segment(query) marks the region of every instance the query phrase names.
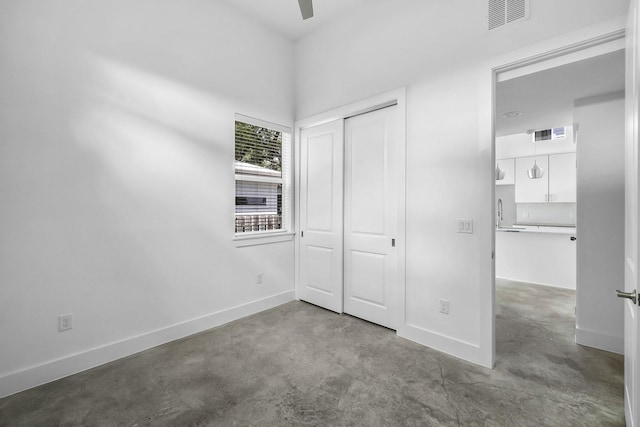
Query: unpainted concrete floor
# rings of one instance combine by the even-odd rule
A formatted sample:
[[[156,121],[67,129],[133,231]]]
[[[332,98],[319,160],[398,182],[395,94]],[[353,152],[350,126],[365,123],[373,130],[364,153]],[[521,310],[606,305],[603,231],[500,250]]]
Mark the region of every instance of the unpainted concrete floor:
[[[264,312],[0,400],[0,425],[5,426],[191,426],[330,426],[624,426],[622,356],[574,344],[574,292],[499,280],[497,286],[497,362],[494,370],[482,368],[397,337],[394,332],[347,315],[338,315],[302,302],[292,302]]]

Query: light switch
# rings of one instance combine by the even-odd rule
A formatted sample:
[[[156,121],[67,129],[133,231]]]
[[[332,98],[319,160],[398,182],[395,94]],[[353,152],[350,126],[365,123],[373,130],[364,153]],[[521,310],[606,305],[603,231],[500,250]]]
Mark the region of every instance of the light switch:
[[[459,218],[458,220],[457,218],[457,228],[458,228],[457,232],[460,233],[465,233],[472,234],[473,232],[473,221],[470,219],[463,219]]]

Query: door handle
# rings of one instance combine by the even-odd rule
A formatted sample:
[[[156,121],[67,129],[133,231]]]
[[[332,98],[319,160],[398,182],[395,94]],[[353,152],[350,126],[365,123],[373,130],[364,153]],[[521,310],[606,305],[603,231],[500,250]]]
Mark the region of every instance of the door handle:
[[[574,236],[571,236],[570,239],[571,241],[575,241],[578,239]]]
[[[623,292],[625,291],[616,290],[617,297],[631,299],[634,304],[638,303],[637,302],[637,298],[636,289],[631,292]]]

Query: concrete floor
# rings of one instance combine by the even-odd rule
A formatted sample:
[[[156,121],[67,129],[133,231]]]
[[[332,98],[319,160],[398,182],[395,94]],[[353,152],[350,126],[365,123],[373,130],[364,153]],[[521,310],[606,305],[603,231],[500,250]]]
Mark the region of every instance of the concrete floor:
[[[623,357],[574,344],[573,291],[499,281],[497,288],[497,363],[494,370],[478,367],[397,337],[393,332],[349,316],[340,316],[303,302],[292,302],[271,310],[0,400],[0,426],[80,425],[85,426],[199,425],[232,426],[303,426],[307,425],[380,426],[438,426],[442,425],[525,426],[624,426],[623,391]]]

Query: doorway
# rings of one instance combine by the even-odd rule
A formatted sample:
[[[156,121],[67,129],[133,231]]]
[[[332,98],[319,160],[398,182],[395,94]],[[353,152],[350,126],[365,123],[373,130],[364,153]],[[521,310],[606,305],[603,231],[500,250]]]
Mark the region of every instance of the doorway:
[[[507,279],[512,293],[514,284],[523,283],[523,293],[528,285],[569,289],[567,298],[575,298],[575,343],[622,354],[622,336],[615,336],[622,322],[611,286],[623,279],[622,265],[615,267],[616,260],[622,258],[624,200],[622,196],[624,135],[624,52],[620,47],[556,64],[510,75],[512,69],[502,77],[499,72],[494,94],[496,99],[494,148],[496,153],[495,228],[495,266],[496,294]],[[616,177],[603,187],[603,171],[611,170]],[[516,180],[500,186],[500,177],[512,172]],[[532,195],[539,186],[544,190],[536,200]],[[607,147],[601,142],[608,131]],[[607,229],[607,236],[599,235],[597,231]]]
[[[298,220],[296,297],[339,313],[346,313],[395,330],[399,316],[403,314],[404,274],[404,155],[403,102],[393,101],[362,109],[361,104],[344,110],[342,118],[321,124],[315,124],[320,118],[311,119],[309,126],[300,126],[299,140]]]

